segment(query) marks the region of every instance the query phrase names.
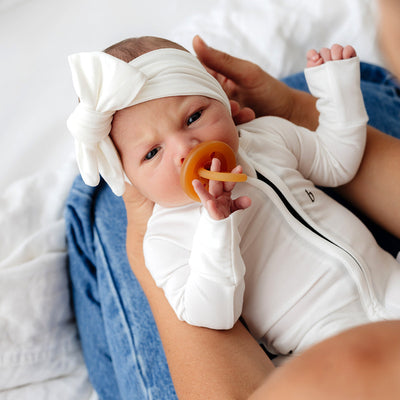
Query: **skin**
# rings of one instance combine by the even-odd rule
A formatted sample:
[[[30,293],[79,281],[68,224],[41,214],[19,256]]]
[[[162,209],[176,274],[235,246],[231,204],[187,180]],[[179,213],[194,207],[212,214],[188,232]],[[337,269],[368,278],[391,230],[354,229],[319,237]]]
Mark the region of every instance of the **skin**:
[[[190,326],[176,318],[161,289],[157,288],[144,263],[142,248],[143,237],[148,219],[152,213],[153,203],[141,195],[133,185],[127,185],[124,198],[127,214],[127,254],[132,269],[143,288],[148,300],[158,327],[178,398],[183,400],[212,399],[224,400],[245,399],[259,400],[268,398],[283,399],[355,399],[359,398],[364,400],[397,399],[400,395],[398,376],[400,348],[400,323],[396,321],[372,324],[347,331],[329,340],[324,341],[313,347],[278,370],[275,370],[272,364],[252,337],[239,322],[230,331],[218,331]]]
[[[172,207],[181,206],[194,202],[185,193],[180,184],[180,171],[184,160],[192,148],[202,142],[212,140],[222,141],[230,146],[236,154],[239,144],[239,138],[233,119],[223,104],[216,100],[200,96],[173,96],[149,101],[117,112],[114,117],[111,136],[120,154],[124,169],[129,179],[145,197],[165,207]],[[199,181],[194,181],[194,186],[211,216],[217,219],[225,218],[232,212],[249,206],[251,202],[247,197],[231,199],[231,192],[234,187],[234,183],[211,182],[210,187],[210,192],[207,192]],[[212,161],[211,170],[220,171],[220,162],[217,158]],[[241,166],[237,166],[232,172],[242,172]]]
[[[282,82],[275,79],[257,65],[251,62],[234,57],[210,47],[197,35],[193,40],[193,47],[198,58],[212,75],[218,80],[230,99],[235,101],[242,107],[248,107],[244,112],[240,111],[236,117],[238,121],[249,121],[251,116],[247,114],[248,108],[254,111],[254,117],[269,115],[281,117],[289,120],[296,124],[314,130],[318,124],[318,113],[315,107],[316,99],[303,91],[292,89]]]
[[[383,363],[387,365],[388,360],[384,356],[393,355],[394,338],[399,337],[400,327],[391,325],[392,329],[379,329],[383,337],[374,335],[376,325],[358,328],[358,332],[345,332],[339,337],[320,343],[276,372],[272,364],[252,337],[239,322],[230,331],[218,331],[190,326],[177,319],[160,289],[156,287],[143,261],[142,244],[147,222],[152,212],[153,202],[141,194],[135,186],[128,185],[123,198],[126,206],[128,223],[127,234],[127,253],[133,270],[144,290],[151,306],[161,337],[176,390],[180,399],[246,399],[253,395],[255,399],[265,398],[266,393],[275,394],[272,398],[282,399],[297,398],[325,398],[327,387],[333,398],[357,398],[351,396],[347,384],[337,385],[338,380],[345,382],[351,381],[353,386],[362,387],[366,382],[385,383],[377,378],[372,381],[364,366],[381,371]],[[293,122],[303,121],[305,126],[312,127],[317,123],[312,119],[307,119],[295,108],[291,109],[287,104],[295,104],[299,100],[303,106],[314,106],[315,100],[296,91],[292,91],[274,79],[265,79],[261,70],[254,66],[261,79],[260,83],[250,80],[251,87],[250,91],[263,91],[266,87],[277,90],[281,95],[276,97],[276,103],[266,106],[271,110],[291,116]],[[249,91],[239,79],[241,91],[231,83],[231,88],[235,92],[235,99],[243,101]],[[236,106],[235,119],[245,121],[251,119],[251,113]],[[241,71],[235,60],[230,60],[236,72],[246,77],[257,76]],[[377,360],[371,357],[372,349],[375,354],[381,354],[383,359]],[[345,355],[347,359],[328,357],[329,354],[336,355]],[[364,351],[353,348],[356,340]],[[203,56],[210,56],[207,49],[203,50]],[[248,73],[249,66],[246,61],[243,65]],[[344,369],[343,363],[354,367]],[[289,382],[296,382],[296,386],[286,384]],[[327,366],[326,360],[331,360],[331,365]]]
[[[280,399],[345,398],[360,398],[365,399],[396,398],[400,395],[397,379],[399,367],[398,361],[400,321],[388,321],[362,326],[320,343],[271,374],[251,399],[276,398]],[[256,110],[256,115],[276,115],[290,120],[295,123],[312,129],[318,121],[318,113],[315,107],[315,100],[311,95],[291,89],[281,82],[274,79],[256,65],[246,61],[238,59],[207,46],[198,36],[193,39],[193,46],[199,58],[218,79],[231,98]],[[355,204],[369,216],[388,230],[400,237],[400,214],[397,210],[400,193],[396,185],[391,184],[400,166],[400,141],[368,126],[367,131],[367,144],[362,164],[354,180],[340,189],[342,195]],[[273,105],[271,102],[271,93],[275,93]],[[288,386],[287,382],[294,382]]]
[[[400,2],[397,0],[379,0],[380,13],[379,36],[380,42],[383,52],[392,72],[399,78],[400,76],[400,58],[399,54],[400,40],[400,27],[399,23],[400,17]]]
[[[142,245],[148,219],[152,213],[153,203],[141,195],[134,185],[126,185],[126,190],[123,197],[127,213],[127,254],[131,267],[142,287],[150,304],[160,335],[174,385],[179,399],[201,400],[206,399],[225,400],[245,399],[259,387],[274,368],[270,361],[243,325],[239,321],[230,331],[219,331],[191,326],[177,319],[166,299],[162,290],[156,287],[153,280],[144,263]]]
[[[282,82],[275,79],[257,65],[247,61],[236,58],[207,46],[201,38],[196,36],[193,41],[193,47],[199,59],[219,81],[230,99],[253,109],[257,117],[265,115],[275,115],[289,120],[298,125],[314,130],[317,126],[319,114],[315,106],[316,99],[308,93],[290,88]],[[400,171],[400,140],[389,136],[370,126],[367,126],[367,141],[363,159],[356,176],[351,182],[338,189],[339,193],[365,214],[392,234],[400,238],[400,209],[397,204],[400,197],[400,186],[392,184],[395,171]]]
[[[398,378],[400,349],[399,341],[400,321],[385,321],[351,329],[335,337],[314,346],[308,350],[299,357],[292,360],[282,368],[277,369],[261,386],[250,398],[251,400],[274,399],[296,400],[321,399],[327,400],[346,399],[374,400],[387,399],[398,399],[400,392],[400,382]]]
[[[364,399],[399,398],[398,378],[400,346],[400,327],[398,321],[371,324],[357,328],[320,343],[276,371],[269,360],[251,336],[239,322],[229,331],[219,331],[193,327],[178,320],[174,315],[161,290],[156,287],[144,264],[142,249],[143,236],[154,204],[133,186],[127,185],[124,198],[127,214],[127,252],[132,269],[142,286],[151,306],[161,337],[176,390],[180,399],[259,399],[270,398],[283,399],[360,398]],[[315,98],[300,91],[293,90],[271,77],[255,65],[209,48],[197,37],[193,43],[200,60],[214,71],[223,84],[230,98],[236,101],[235,119],[245,121],[250,119],[248,109],[241,109],[237,104],[246,105],[253,108],[257,116],[274,115],[286,118],[293,122],[312,129],[317,125],[318,115],[315,109]],[[369,131],[367,149],[358,177],[342,192],[351,199],[368,195],[371,183],[379,185],[378,170],[372,177],[370,173],[379,159],[379,178],[393,178],[394,164],[382,160],[381,155],[399,154],[400,148],[396,150],[387,136],[375,130]],[[391,207],[391,219],[397,219],[393,214],[395,199],[389,201],[383,206],[378,202],[375,206],[379,208]],[[381,189],[383,194],[391,192],[383,183]],[[388,212],[381,218],[385,224]]]
[[[143,195],[152,201],[166,207],[182,206],[193,202],[182,190],[180,183],[180,172],[183,162],[192,148],[203,141],[216,140],[225,142],[237,153],[239,140],[234,121],[225,106],[216,100],[200,96],[171,96],[150,101],[121,110],[114,115],[111,136],[120,155],[125,172],[130,180]],[[193,180],[193,186],[201,201],[211,217],[217,220],[226,218],[235,211],[248,208],[251,204],[251,198],[244,196],[232,200],[231,194],[236,183],[211,181],[207,191],[199,180]],[[325,48],[318,52],[311,50],[307,53],[308,67],[315,67],[329,61],[350,58],[356,55],[355,50],[350,46],[344,47],[335,44],[331,49]],[[220,159],[212,159],[211,171],[220,171],[221,167]],[[230,172],[242,173],[241,165]]]
[[[335,43],[331,48],[322,48],[319,53],[314,49],[309,50],[307,53],[307,66],[308,68],[317,66],[321,65],[325,62],[351,58],[356,56],[356,53],[353,47],[349,45],[344,47]]]

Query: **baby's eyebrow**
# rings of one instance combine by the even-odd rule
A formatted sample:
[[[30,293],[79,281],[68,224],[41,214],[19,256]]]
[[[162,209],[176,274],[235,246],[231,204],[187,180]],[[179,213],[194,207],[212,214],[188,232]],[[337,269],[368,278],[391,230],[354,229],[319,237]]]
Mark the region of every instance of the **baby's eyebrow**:
[[[143,132],[137,132],[137,133],[134,137],[134,142],[135,142],[137,146],[146,146],[150,145],[155,141],[156,141],[155,133],[153,133],[150,131],[147,131]]]
[[[155,138],[154,138],[149,135],[147,137],[145,134],[138,138],[132,142],[132,146],[136,155],[141,158],[144,154],[151,150],[151,149],[154,145],[156,142]]]

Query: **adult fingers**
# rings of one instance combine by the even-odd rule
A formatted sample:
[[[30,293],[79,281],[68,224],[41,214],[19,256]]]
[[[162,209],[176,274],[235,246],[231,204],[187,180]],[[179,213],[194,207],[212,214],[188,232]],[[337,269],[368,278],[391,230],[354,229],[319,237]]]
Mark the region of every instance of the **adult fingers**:
[[[227,78],[232,80],[238,84],[245,82],[249,72],[249,66],[253,65],[252,63],[232,56],[226,53],[208,46],[197,34],[193,40],[193,47],[200,61],[208,68],[209,68],[215,72],[222,74]]]
[[[248,107],[244,107],[242,108],[238,102],[233,100],[230,100],[231,109],[232,115],[232,117],[236,125],[240,125],[241,124],[246,123],[255,119],[255,111]]]

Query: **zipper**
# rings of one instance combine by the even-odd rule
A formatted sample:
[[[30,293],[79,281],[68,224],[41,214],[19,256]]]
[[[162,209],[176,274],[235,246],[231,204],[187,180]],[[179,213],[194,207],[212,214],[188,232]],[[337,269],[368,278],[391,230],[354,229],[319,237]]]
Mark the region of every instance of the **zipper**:
[[[277,196],[284,207],[301,225],[310,231],[348,256],[352,260],[346,260],[342,255],[341,257],[345,263],[356,265],[362,277],[358,278],[353,274],[355,282],[359,289],[360,297],[361,301],[364,305],[365,310],[372,320],[376,320],[380,317],[381,318],[387,314],[377,300],[374,294],[367,271],[363,268],[361,262],[348,250],[342,246],[330,239],[307,222],[293,206],[278,187],[276,184],[256,170],[257,179],[270,187]],[[366,298],[365,293],[369,295],[369,303]],[[272,199],[276,205],[279,205]]]

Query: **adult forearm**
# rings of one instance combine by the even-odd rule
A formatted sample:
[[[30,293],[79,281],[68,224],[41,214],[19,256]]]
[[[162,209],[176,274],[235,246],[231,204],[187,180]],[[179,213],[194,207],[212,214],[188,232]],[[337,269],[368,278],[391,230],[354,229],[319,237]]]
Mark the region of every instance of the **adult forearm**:
[[[291,92],[289,97],[291,106],[288,107],[288,111],[287,115],[281,115],[281,117],[285,118],[297,125],[302,126],[311,130],[315,130],[318,125],[319,112],[316,108],[316,103],[317,99],[315,97],[308,93],[300,90],[289,88]]]
[[[399,22],[400,14],[400,2],[397,0],[379,0],[380,11],[380,21],[379,25],[380,43],[387,61],[389,63],[390,69],[397,77],[400,77],[400,58],[399,54],[400,32],[400,26]]]
[[[175,388],[180,399],[228,399],[246,399],[263,381],[273,368],[272,363],[239,321],[232,330],[221,331],[191,326],[185,322],[179,321],[171,307],[167,301],[163,291],[155,285],[154,281],[145,265],[142,245],[148,219],[151,214],[153,205],[144,198],[132,187],[128,187],[124,197],[127,214],[127,236],[126,245],[128,258],[133,272],[143,288],[153,313],[161,338]]]
[[[159,331],[175,388],[179,399],[246,399],[263,381],[273,368],[272,364],[256,342],[239,321],[233,329],[225,331],[195,327],[178,320],[175,314],[166,299],[162,290],[157,288],[150,274],[145,266],[141,246],[141,233],[136,231],[136,227],[128,222],[127,241],[127,248],[128,256],[132,269],[140,283],[147,297]]]
[[[400,392],[400,384],[398,379],[400,346],[398,338],[400,333],[400,321],[386,321],[363,325],[344,332],[313,346],[299,356],[292,359],[274,373],[250,398],[251,400],[278,399],[290,400],[335,399],[353,399],[357,398],[366,400],[393,399],[399,398]]]
[[[362,212],[385,229],[400,238],[400,210],[398,206],[400,199],[400,187],[395,183],[399,181],[400,161],[400,140],[392,137],[368,125],[367,130],[367,140],[364,155],[359,169],[354,179],[345,185],[336,189],[340,194]],[[318,123],[319,114],[315,107],[315,98],[308,93],[292,89],[292,96],[293,107],[288,119],[297,124],[314,130]]]
[[[400,171],[400,140],[387,135],[372,127],[368,126],[367,131],[367,144],[362,162],[356,177],[349,183],[339,188],[338,189],[341,195],[381,226],[396,236],[400,238],[400,210],[399,206],[400,196],[400,188],[398,184]]]

